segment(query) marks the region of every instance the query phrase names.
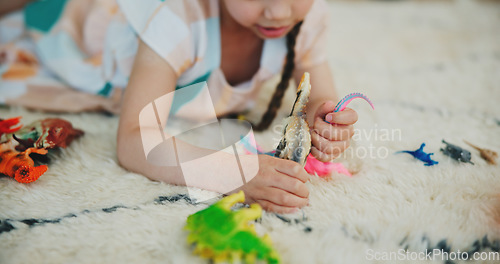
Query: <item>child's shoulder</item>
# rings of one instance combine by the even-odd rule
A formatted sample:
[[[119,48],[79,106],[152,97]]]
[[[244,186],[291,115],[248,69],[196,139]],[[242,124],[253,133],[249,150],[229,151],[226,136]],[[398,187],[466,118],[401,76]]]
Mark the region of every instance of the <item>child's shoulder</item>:
[[[187,24],[212,17],[218,15],[218,0],[176,0],[172,1],[156,0],[143,0],[139,1],[135,0],[117,0],[121,10],[129,20],[133,20],[150,21],[156,19],[160,19],[171,22],[175,20],[179,20]]]
[[[160,56],[168,62],[179,76],[196,63],[203,60],[206,50],[217,46],[211,45],[210,41],[215,41],[217,38],[208,38],[208,35],[212,36],[217,33],[218,25],[217,19],[219,11],[218,0],[143,0],[139,1],[135,0],[116,0],[126,21],[133,29],[140,39]],[[206,32],[215,32],[213,35]]]
[[[329,10],[330,8],[326,0],[314,0],[314,2],[312,6],[305,19],[306,22],[314,22],[310,24],[316,24],[320,21],[323,21],[327,19],[329,15]]]
[[[311,8],[305,18],[296,41],[295,49],[296,51],[296,64],[297,68],[310,68],[327,60],[327,45],[329,21],[329,15],[330,5],[324,0],[315,0]]]

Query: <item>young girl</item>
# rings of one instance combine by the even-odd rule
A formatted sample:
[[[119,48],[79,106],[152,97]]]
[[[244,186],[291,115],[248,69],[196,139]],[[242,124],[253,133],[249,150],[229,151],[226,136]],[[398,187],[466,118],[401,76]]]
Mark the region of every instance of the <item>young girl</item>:
[[[173,184],[186,185],[181,169],[175,166],[165,167],[154,166],[146,160],[141,135],[147,129],[138,120],[142,109],[159,97],[199,82],[206,81],[218,117],[242,112],[253,107],[260,88],[264,82],[277,74],[281,74],[281,79],[260,122],[254,126],[254,130],[268,129],[282,103],[282,98],[291,78],[298,82],[305,71],[310,72],[312,89],[307,109],[307,120],[311,129],[312,153],[320,161],[330,161],[341,154],[348,146],[358,115],[351,109],[333,113],[337,98],[326,54],[327,14],[328,7],[324,0],[72,0],[53,0],[33,3],[25,9],[27,27],[35,30],[35,40],[40,58],[56,75],[77,89],[106,96],[116,87],[126,86],[121,107],[117,146],[117,153],[120,164],[127,169],[144,175],[151,179]],[[258,174],[241,188],[245,193],[247,203],[257,202],[266,210],[288,213],[308,204],[308,190],[305,184],[309,176],[298,163],[264,155],[258,155]],[[197,187],[223,192],[223,187],[216,185],[210,175],[200,169],[198,181],[188,184]],[[226,164],[230,158],[223,151],[210,155],[214,164]],[[181,106],[179,111],[190,112],[196,111],[197,105],[194,99]],[[197,154],[207,149],[196,148],[177,139],[177,145]],[[157,120],[152,120],[150,130],[158,130]],[[225,175],[222,168],[220,177],[228,179],[235,175]],[[57,10],[56,14],[46,15],[49,9]],[[163,114],[161,122],[165,124],[168,115]],[[165,159],[174,159],[168,153]]]
[[[330,161],[344,151],[353,133],[352,125],[357,119],[356,113],[350,109],[337,113],[332,113],[337,99],[325,52],[326,30],[327,22],[324,11],[329,8],[323,0],[187,0],[181,1],[165,1],[160,8],[156,6],[150,16],[144,17],[132,11],[133,7],[121,2],[123,11],[127,17],[127,8],[130,8],[129,20],[136,28],[141,37],[140,43],[123,101],[118,137],[118,156],[122,166],[145,175],[149,178],[175,184],[183,184],[182,173],[169,167],[154,167],[149,165],[143,155],[138,120],[140,110],[155,99],[193,81],[207,80],[211,95],[219,116],[242,111],[251,106],[260,85],[274,74],[282,72],[281,80],[270,100],[269,106],[261,121],[254,129],[266,129],[275,116],[291,77],[298,82],[305,71],[310,73],[312,90],[307,108],[308,122],[312,129],[312,154],[321,161]],[[308,190],[305,185],[308,175],[302,167],[294,162],[263,155],[259,155],[259,174],[241,188],[245,193],[247,203],[257,202],[268,210],[287,213],[308,204]],[[209,181],[199,180],[196,187],[207,188]],[[172,27],[164,32],[161,27]],[[153,35],[160,32],[168,36]],[[218,104],[222,99],[226,104]]]

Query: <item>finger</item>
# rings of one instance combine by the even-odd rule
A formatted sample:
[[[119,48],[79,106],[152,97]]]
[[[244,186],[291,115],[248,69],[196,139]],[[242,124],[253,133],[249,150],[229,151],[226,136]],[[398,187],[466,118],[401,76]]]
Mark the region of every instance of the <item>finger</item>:
[[[264,199],[273,203],[281,206],[292,207],[300,207],[304,206],[308,204],[308,198],[300,197],[291,193],[288,192],[282,189],[273,187],[269,187],[264,189],[266,195],[265,197],[259,196],[261,197],[257,199]]]
[[[277,158],[278,160],[276,168],[275,166],[276,171],[287,175],[297,179],[305,183],[309,180],[309,175],[301,165],[296,162],[289,160],[284,160]]]
[[[339,152],[335,154],[327,154],[319,150],[315,147],[313,146],[311,149],[311,154],[318,160],[324,162],[332,162],[335,158],[339,157],[342,152]]]
[[[292,177],[283,176],[281,177],[276,177],[274,181],[270,183],[270,186],[280,189],[284,190],[294,195],[304,198],[308,198],[309,194],[309,191],[304,182]]]
[[[334,124],[351,125],[357,122],[358,118],[357,112],[352,109],[348,108],[344,110],[339,112],[335,112],[329,113],[325,116],[324,120],[329,123]]]
[[[314,127],[311,134],[317,134],[327,140],[332,141],[346,141],[350,139],[354,134],[354,127],[351,125],[345,125],[329,124],[322,120],[318,118],[314,122]]]
[[[315,117],[318,117],[322,119],[325,119],[325,117],[328,113],[333,112],[333,111],[335,108],[335,104],[334,102],[329,100],[322,104],[316,111]]]
[[[272,212],[284,214],[293,213],[298,211],[298,208],[296,207],[289,207],[278,205],[266,200],[257,200],[257,201],[261,206],[264,210]]]
[[[311,133],[311,137],[312,145],[317,149],[322,152],[329,155],[337,155],[342,152],[349,147],[350,143],[348,140],[344,141],[330,141],[321,136],[316,133]]]

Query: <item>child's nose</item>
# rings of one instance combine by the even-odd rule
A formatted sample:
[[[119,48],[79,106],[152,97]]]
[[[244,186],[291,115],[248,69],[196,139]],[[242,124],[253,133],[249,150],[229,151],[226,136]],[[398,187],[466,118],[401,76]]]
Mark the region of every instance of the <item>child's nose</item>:
[[[269,1],[264,13],[265,17],[270,20],[280,20],[285,19],[291,16],[292,12],[292,10],[291,5],[289,0],[271,0],[273,1]]]

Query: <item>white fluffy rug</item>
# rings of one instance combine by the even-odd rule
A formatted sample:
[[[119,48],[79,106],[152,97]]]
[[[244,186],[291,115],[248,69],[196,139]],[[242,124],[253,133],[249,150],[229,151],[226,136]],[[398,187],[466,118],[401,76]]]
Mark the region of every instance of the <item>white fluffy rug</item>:
[[[298,216],[284,216],[301,221],[288,223],[267,212],[256,225],[258,233],[269,233],[284,263],[387,263],[420,259],[419,263],[443,262],[441,255],[421,255],[434,249],[438,252],[448,251],[451,262],[459,263],[456,252],[487,252],[479,256],[489,260],[468,261],[463,263],[499,263],[500,237],[500,167],[486,164],[475,151],[463,143],[464,139],[500,153],[500,3],[461,1],[424,2],[391,1],[361,2],[331,2],[332,19],[330,60],[340,96],[354,91],[366,93],[375,104],[375,112],[363,101],[354,101],[350,106],[358,111],[357,134],[351,148],[340,160],[355,174],[352,178],[335,174],[330,182],[314,177],[310,183],[310,205],[303,210],[306,220]],[[54,154],[47,173],[30,185],[21,184],[8,177],[0,177],[0,263],[207,263],[192,254],[183,229],[187,216],[208,206],[204,204],[192,205],[185,195],[186,188],[153,182],[140,175],[128,172],[117,164],[115,148],[117,118],[97,114],[55,115],[17,109],[0,109],[0,117],[23,116],[22,123],[51,116],[57,116],[68,120],[87,133],[66,149]],[[473,165],[459,163],[440,153],[443,139],[471,150]],[[393,154],[400,150],[416,150],[422,142],[427,143],[425,151],[435,153],[433,158],[440,163],[429,168],[407,154]],[[269,142],[273,135],[269,133],[258,137],[264,142]],[[202,196],[209,192],[197,191]]]

